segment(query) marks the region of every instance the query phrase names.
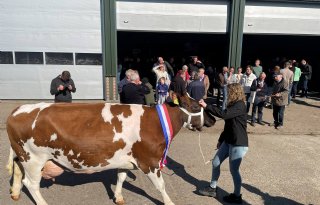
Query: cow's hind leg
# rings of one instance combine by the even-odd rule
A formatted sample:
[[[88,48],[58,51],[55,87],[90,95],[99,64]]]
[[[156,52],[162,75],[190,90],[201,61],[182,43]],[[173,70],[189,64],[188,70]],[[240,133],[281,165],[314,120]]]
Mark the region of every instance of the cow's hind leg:
[[[156,168],[154,172],[150,171],[147,175],[152,182],[159,191],[161,192],[163,199],[165,205],[174,205],[174,204],[169,197],[165,190],[165,184],[162,175],[161,171],[157,169]]]
[[[20,194],[22,186],[22,180],[23,174],[21,169],[22,167],[20,163],[15,160],[14,159],[13,166],[13,182],[12,186],[10,190],[11,194],[11,198],[14,200],[18,200],[20,198]]]
[[[35,159],[33,158],[35,160],[32,160],[32,159],[24,164],[23,163],[24,167],[25,175],[23,180],[22,181],[24,185],[25,185],[35,201],[37,205],[47,205],[46,201],[45,201],[40,192],[40,182],[42,177],[41,170],[44,165],[46,161],[46,160]]]
[[[118,174],[116,187],[114,196],[116,204],[118,205],[122,205],[124,204],[124,200],[122,194],[122,189],[123,183],[125,180],[126,179],[128,170],[122,169],[118,169]]]

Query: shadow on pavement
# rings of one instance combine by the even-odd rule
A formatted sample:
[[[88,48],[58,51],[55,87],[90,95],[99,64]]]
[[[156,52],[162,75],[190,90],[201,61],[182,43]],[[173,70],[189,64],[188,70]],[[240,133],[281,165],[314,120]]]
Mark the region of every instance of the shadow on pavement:
[[[200,186],[200,187],[205,185],[208,182],[200,180],[199,180],[191,175],[187,173],[183,165],[177,162],[168,156],[167,157],[167,163],[166,167],[170,170],[172,170],[174,173],[175,174],[180,177],[185,181],[192,185],[193,185],[196,187]]]
[[[110,185],[116,185],[117,181],[117,169],[113,170],[109,170],[101,172],[90,174],[77,174],[70,172],[64,172],[63,174],[56,178],[54,183],[50,180],[42,180],[39,187],[44,188],[44,187],[48,188],[54,184],[57,184],[67,186],[75,186],[83,184],[98,182],[103,183],[108,195],[109,199],[114,199],[114,193]],[[132,192],[145,197],[150,200],[154,204],[159,205],[163,203],[157,199],[153,198],[140,188],[133,185],[127,181],[131,178],[133,182],[137,177],[130,171],[128,171],[128,176],[126,181],[123,183],[123,188],[128,190]],[[22,189],[31,200],[32,198],[28,192],[26,188]],[[124,194],[124,200],[126,200],[126,196]]]
[[[305,100],[300,100],[296,98],[291,100],[296,103],[296,104],[308,106],[318,108],[320,108],[320,106],[311,104],[307,102],[303,101]]]
[[[242,185],[243,189],[244,188],[250,192],[260,196],[262,198],[264,205],[304,205],[300,203],[290,199],[284,197],[278,196],[274,196],[270,195],[267,193],[263,192],[259,189],[251,185],[244,183]]]
[[[196,190],[192,192],[198,195],[201,195],[198,190],[201,188],[209,185],[208,181],[199,180],[187,173],[183,165],[177,162],[168,156],[167,157],[167,168],[173,171],[174,173],[175,174],[180,177],[185,181],[195,186]],[[214,198],[222,204],[230,204],[225,202],[224,203],[223,198],[224,196],[229,195],[229,193],[219,187],[218,186],[217,198]],[[250,203],[246,202],[244,199],[242,205],[250,205]],[[230,175],[230,180],[232,180],[231,177]],[[207,196],[202,196],[205,197]]]

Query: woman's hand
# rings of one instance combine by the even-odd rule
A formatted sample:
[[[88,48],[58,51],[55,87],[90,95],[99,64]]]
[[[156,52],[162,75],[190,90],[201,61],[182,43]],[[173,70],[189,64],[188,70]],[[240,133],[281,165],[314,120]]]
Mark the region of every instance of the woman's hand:
[[[205,103],[203,99],[202,98],[199,102],[199,103],[202,107],[206,108],[207,104]]]

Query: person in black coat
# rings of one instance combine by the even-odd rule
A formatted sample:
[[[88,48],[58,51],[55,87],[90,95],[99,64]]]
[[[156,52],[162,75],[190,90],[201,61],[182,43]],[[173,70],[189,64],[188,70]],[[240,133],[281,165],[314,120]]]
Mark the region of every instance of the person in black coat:
[[[266,81],[265,83],[266,75],[264,72],[262,72],[259,77],[258,79],[254,80],[251,86],[250,90],[256,92],[255,97],[253,102],[252,111],[252,116],[251,125],[254,126],[255,126],[256,120],[256,113],[258,107],[258,121],[257,123],[261,125],[265,125],[265,124],[262,120],[263,114],[263,110],[266,99],[267,93],[268,95],[268,89]]]
[[[171,82],[170,87],[170,91],[172,91],[178,95],[181,96],[185,94],[186,92],[186,81],[184,80],[185,74],[181,71],[183,70],[179,70],[177,75],[175,77],[173,81]]]
[[[194,79],[194,80],[189,84],[187,88],[187,92],[189,93],[190,97],[191,97],[198,101],[201,99],[203,99],[205,95],[205,86],[203,82],[201,80],[200,82],[200,77],[197,72],[196,74],[195,72]]]
[[[139,73],[136,71],[130,75],[130,83],[126,84],[122,89],[121,95],[122,103],[127,104],[139,104],[146,105],[145,94],[151,93],[150,92],[149,88],[140,81]]]
[[[311,65],[310,65],[306,62],[307,61],[303,59],[301,62],[301,72],[302,74],[300,79],[302,83],[302,92],[301,97],[308,97],[308,81],[310,81],[312,76],[312,69]]]
[[[76,88],[74,82],[71,78],[71,75],[69,71],[63,71],[62,74],[53,79],[51,83],[50,90],[51,95],[55,95],[55,100],[54,98],[55,103],[64,102],[72,103],[72,96],[71,92],[76,92]]]
[[[205,110],[212,114],[225,120],[224,130],[221,134],[217,144],[217,148],[218,150],[212,161],[213,168],[211,181],[210,185],[199,190],[199,193],[206,196],[217,197],[217,184],[220,174],[220,164],[229,156],[229,165],[234,184],[234,192],[222,198],[224,201],[230,203],[242,203],[241,187],[242,181],[239,170],[242,160],[248,149],[247,120],[247,116],[244,91],[241,85],[237,83],[227,85],[228,93],[228,97],[227,108],[223,111],[218,108],[211,105],[207,105],[202,99],[198,103],[205,108]]]
[[[192,59],[192,61],[189,65],[189,69],[190,73],[194,72],[198,72],[199,70],[199,68],[201,68],[205,69],[205,67],[203,63],[199,60],[198,61],[198,57],[197,56],[193,56]]]

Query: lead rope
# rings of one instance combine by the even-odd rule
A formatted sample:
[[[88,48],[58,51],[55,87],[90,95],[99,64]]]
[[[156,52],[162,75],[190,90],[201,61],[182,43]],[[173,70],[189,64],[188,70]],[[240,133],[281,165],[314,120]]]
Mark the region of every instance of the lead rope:
[[[200,138],[200,132],[198,136],[199,136],[199,146],[200,152],[202,156],[205,166],[206,165],[212,161],[212,159],[207,161],[206,162],[201,146],[201,138],[200,140],[201,136]]]

